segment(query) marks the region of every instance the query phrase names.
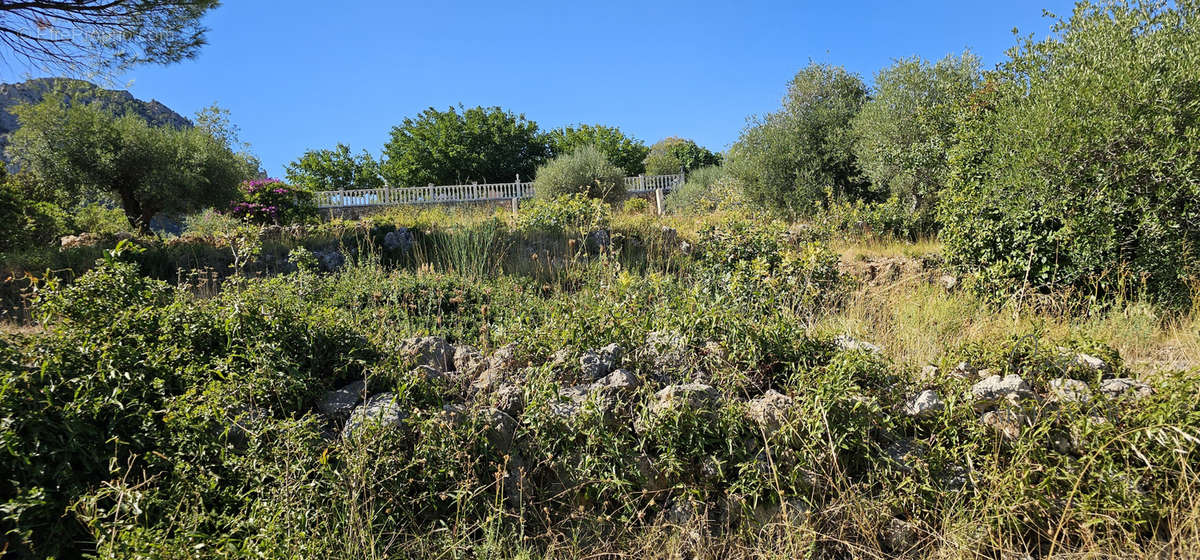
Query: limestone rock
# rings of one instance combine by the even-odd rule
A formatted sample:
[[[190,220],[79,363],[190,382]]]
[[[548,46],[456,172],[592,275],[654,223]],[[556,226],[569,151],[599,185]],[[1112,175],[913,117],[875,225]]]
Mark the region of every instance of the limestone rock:
[[[398,397],[392,393],[382,393],[372,397],[364,404],[355,408],[351,413],[342,433],[344,438],[351,439],[358,436],[365,430],[378,427],[390,429],[402,427],[404,422],[408,415],[401,407],[398,402]]]
[[[581,372],[585,381],[595,381],[607,375],[615,369],[620,360],[622,353],[621,347],[614,343],[599,349],[586,352],[580,359]]]
[[[834,344],[840,349],[844,351],[863,351],[868,353],[877,354],[882,353],[882,349],[876,345],[871,343],[858,340],[848,335],[843,334],[835,337]]]
[[[776,432],[788,421],[794,403],[793,399],[772,389],[748,402],[746,412],[748,417],[753,421],[770,436]]]
[[[1017,439],[1024,430],[1033,424],[1029,416],[1021,412],[1013,410],[996,410],[987,412],[982,416],[981,421],[1006,439],[1011,441]]]
[[[414,243],[414,234],[407,228],[401,227],[393,231],[386,234],[383,241],[384,247],[391,251],[397,251],[403,254],[408,252],[412,247]]]
[[[905,414],[915,417],[924,417],[933,415],[940,411],[944,408],[944,402],[938,393],[933,390],[925,390],[914,397],[907,402],[904,409]]]
[[[415,337],[401,341],[398,351],[401,355],[412,360],[416,366],[428,366],[440,372],[452,371],[456,349],[440,337]]]
[[[327,272],[335,272],[341,269],[345,264],[345,257],[341,252],[336,249],[330,248],[312,252],[316,258],[321,270]]]
[[[658,414],[683,407],[697,409],[705,409],[712,408],[716,403],[719,397],[718,392],[712,386],[696,383],[680,385],[672,385],[664,388],[656,393],[649,407],[651,414]]]
[[[1070,402],[1087,403],[1091,401],[1091,391],[1086,382],[1068,378],[1057,378],[1049,381],[1050,400],[1054,402]]]
[[[347,419],[354,408],[364,397],[366,386],[365,380],[358,380],[334,391],[327,392],[317,403],[318,410],[330,418],[341,420]]]
[[[971,390],[971,395],[976,409],[981,411],[1005,401],[1015,403],[1025,399],[1033,398],[1034,394],[1031,388],[1016,374],[1010,374],[1006,376],[992,375],[976,383]]]
[[[1116,397],[1139,399],[1152,395],[1154,391],[1148,384],[1131,378],[1113,378],[1102,381],[1099,386],[1100,393],[1111,398],[1118,398]]]
[[[524,391],[519,387],[511,384],[501,384],[494,393],[492,401],[496,409],[502,411],[515,418],[517,417],[524,411],[525,403]]]
[[[453,368],[466,379],[473,381],[477,379],[488,367],[488,361],[478,349],[468,345],[459,345],[455,347],[453,357]]]

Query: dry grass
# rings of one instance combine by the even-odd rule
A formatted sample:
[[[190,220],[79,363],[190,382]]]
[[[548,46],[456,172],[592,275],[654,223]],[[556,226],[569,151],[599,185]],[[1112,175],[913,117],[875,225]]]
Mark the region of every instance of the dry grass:
[[[905,273],[898,278],[879,282],[863,282],[849,299],[845,308],[820,320],[819,325],[835,330],[855,333],[883,347],[891,358],[902,364],[918,367],[931,362],[947,351],[967,343],[1000,340],[1038,328],[1053,338],[1066,338],[1076,334],[1103,341],[1119,351],[1125,362],[1139,372],[1149,374],[1163,370],[1188,370],[1200,367],[1200,305],[1186,312],[1170,312],[1142,302],[1121,302],[1107,309],[1089,314],[1055,310],[1029,305],[1013,305],[998,309],[987,305],[966,290],[948,290],[937,282],[937,273]],[[876,242],[837,246],[844,262],[896,259],[917,259],[940,252],[940,245],[932,240],[915,243]]]

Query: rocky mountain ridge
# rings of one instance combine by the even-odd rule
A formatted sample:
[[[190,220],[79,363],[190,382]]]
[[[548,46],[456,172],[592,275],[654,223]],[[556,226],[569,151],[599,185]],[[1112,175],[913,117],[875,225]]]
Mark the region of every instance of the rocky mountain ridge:
[[[106,89],[86,81],[67,78],[37,78],[22,82],[0,84],[0,151],[7,146],[10,135],[20,127],[17,117],[9,110],[17,105],[40,102],[49,92],[63,92],[72,103],[90,103],[97,102],[117,115],[136,114],[154,126],[169,126],[184,128],[194,126],[190,120],[156,100],[144,101],[136,98],[128,91]]]

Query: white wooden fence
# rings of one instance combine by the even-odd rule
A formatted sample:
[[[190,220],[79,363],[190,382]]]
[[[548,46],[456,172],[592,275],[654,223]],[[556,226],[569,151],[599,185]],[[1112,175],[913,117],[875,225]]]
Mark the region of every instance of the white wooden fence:
[[[509,200],[530,198],[534,195],[533,182],[505,183],[370,189],[362,189],[335,191],[323,191],[315,193],[317,205],[321,208],[346,208],[414,204],[444,204]],[[684,174],[671,175],[626,177],[625,182],[627,192],[634,194],[669,190],[684,182]]]

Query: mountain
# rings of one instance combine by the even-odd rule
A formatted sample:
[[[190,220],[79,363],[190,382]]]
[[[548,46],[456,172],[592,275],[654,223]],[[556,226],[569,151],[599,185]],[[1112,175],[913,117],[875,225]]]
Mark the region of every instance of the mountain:
[[[97,102],[117,115],[136,114],[154,126],[169,126],[184,128],[194,126],[191,121],[156,100],[144,101],[137,99],[127,91],[106,89],[86,81],[66,78],[38,78],[15,84],[0,84],[0,151],[7,146],[9,137],[20,125],[16,116],[8,110],[19,104],[40,102],[49,91],[63,92],[71,103],[88,103]]]

